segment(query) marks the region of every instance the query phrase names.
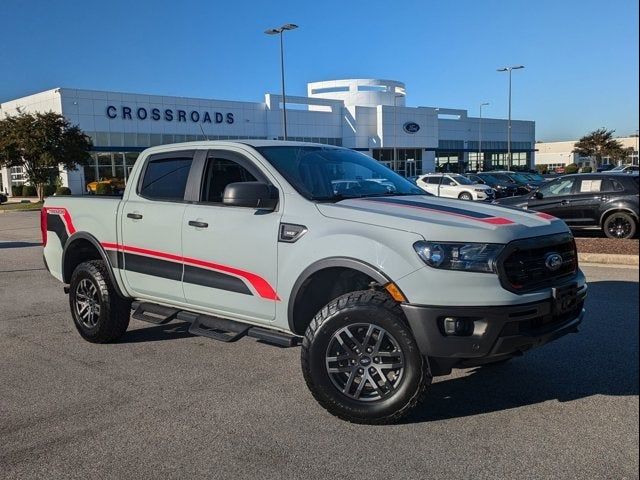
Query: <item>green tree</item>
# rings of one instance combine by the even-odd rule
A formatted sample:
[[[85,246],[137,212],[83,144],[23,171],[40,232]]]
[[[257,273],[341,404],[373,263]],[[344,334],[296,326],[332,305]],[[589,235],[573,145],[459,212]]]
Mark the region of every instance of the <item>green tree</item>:
[[[20,113],[0,119],[0,165],[9,167],[20,166],[24,168],[26,176],[29,182],[36,187],[40,200],[44,199],[44,185],[50,182],[51,178],[57,176],[60,165],[69,170],[73,170],[79,165],[86,165],[90,159],[89,151],[92,146],[90,138],[77,126],[72,126],[62,115],[52,112],[45,113]]]
[[[595,158],[596,162],[596,167],[601,165],[603,157],[609,157],[616,159],[621,157],[623,149],[622,143],[613,137],[615,130],[607,130],[603,127],[592,132],[582,137],[579,141],[574,144],[573,152],[583,157],[588,157]]]

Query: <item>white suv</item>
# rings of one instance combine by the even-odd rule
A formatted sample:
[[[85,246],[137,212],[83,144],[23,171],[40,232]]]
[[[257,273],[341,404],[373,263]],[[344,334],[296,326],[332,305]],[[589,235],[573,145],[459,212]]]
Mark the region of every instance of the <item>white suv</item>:
[[[495,196],[494,190],[490,186],[475,183],[463,175],[457,174],[439,174],[435,173],[421,176],[417,179],[416,184],[425,191],[435,196],[451,198],[457,198],[463,200],[474,200],[478,201],[493,200]]]

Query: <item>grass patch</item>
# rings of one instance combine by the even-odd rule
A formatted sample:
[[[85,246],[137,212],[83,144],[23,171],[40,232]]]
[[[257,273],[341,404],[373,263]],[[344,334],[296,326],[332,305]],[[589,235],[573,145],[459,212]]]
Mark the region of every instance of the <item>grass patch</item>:
[[[34,211],[41,210],[44,202],[34,202],[32,203],[9,203],[0,205],[0,211]]]

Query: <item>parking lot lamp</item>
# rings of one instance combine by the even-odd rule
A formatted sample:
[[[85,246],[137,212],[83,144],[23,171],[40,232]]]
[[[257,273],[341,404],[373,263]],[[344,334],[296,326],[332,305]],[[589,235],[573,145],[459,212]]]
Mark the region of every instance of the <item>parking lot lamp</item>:
[[[507,170],[511,170],[512,163],[511,142],[511,111],[512,97],[511,93],[512,89],[512,76],[511,74],[512,70],[522,69],[525,67],[522,65],[517,65],[515,66],[504,67],[496,69],[499,72],[508,72],[509,76],[508,97],[508,125],[507,148]]]
[[[288,23],[276,28],[272,28],[265,31],[266,35],[279,35],[280,41],[280,52],[281,74],[282,98],[282,107],[283,129],[283,138],[285,141],[288,139],[287,130],[286,105],[285,80],[283,37],[284,31],[293,30],[299,27],[297,25]]]
[[[478,149],[478,154],[477,165],[480,171],[484,169],[480,166],[485,164],[482,159],[482,106],[488,106],[489,104],[488,102],[484,102],[479,105],[479,126]]]

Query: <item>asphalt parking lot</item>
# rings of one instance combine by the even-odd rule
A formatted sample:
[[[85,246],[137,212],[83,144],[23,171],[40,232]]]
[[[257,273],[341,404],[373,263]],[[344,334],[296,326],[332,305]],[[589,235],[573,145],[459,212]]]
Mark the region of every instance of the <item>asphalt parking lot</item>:
[[[316,404],[305,386],[299,366],[299,348],[281,349],[246,339],[228,345],[188,334],[184,324],[153,325],[133,320],[127,335],[115,345],[94,345],[83,341],[73,327],[62,286],[44,270],[41,258],[38,212],[0,214],[0,477],[5,478],[341,478],[638,478],[638,269],[583,267],[590,282],[587,317],[579,334],[566,337],[504,365],[466,370],[436,380],[424,405],[402,424],[379,427],[354,425],[335,419]]]

